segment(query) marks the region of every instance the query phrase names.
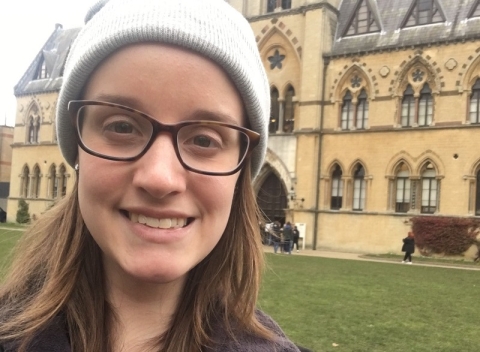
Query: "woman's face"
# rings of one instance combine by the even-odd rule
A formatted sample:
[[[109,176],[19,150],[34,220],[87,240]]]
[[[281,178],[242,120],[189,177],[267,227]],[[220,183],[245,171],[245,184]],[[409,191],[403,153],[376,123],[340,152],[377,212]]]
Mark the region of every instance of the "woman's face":
[[[213,249],[221,237],[228,220],[238,173],[230,176],[208,176],[184,170],[175,153],[171,135],[167,133],[160,133],[148,151],[139,160],[127,162],[111,161],[90,155],[79,148],[79,201],[81,212],[87,227],[103,253],[106,274],[110,279],[128,277],[152,283],[174,282],[185,277],[186,273],[206,257]],[[210,119],[225,121],[241,126],[245,124],[242,102],[237,90],[222,69],[211,61],[194,53],[175,47],[157,44],[138,44],[121,49],[102,63],[88,81],[83,99],[105,101],[122,104],[141,111],[166,124],[174,124],[185,120]]]

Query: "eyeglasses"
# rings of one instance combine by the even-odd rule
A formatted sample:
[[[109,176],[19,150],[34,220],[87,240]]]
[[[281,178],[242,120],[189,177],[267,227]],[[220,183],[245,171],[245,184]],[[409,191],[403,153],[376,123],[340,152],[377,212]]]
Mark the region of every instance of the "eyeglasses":
[[[222,122],[201,120],[197,121],[184,121],[177,124],[163,124],[151,117],[139,111],[128,107],[113,103],[87,100],[83,101],[69,101],[68,108],[77,132],[79,145],[85,152],[98,157],[115,161],[134,161],[139,159],[147,152],[159,133],[166,132],[171,134],[174,147],[178,159],[184,168],[190,171],[206,175],[232,175],[241,169],[245,161],[253,149],[258,145],[260,138],[258,133],[242,127]]]

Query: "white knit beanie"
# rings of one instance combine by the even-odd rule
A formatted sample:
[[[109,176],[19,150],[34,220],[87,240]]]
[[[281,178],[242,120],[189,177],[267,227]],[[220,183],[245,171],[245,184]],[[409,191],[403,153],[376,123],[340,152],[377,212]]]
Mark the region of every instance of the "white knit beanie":
[[[79,99],[83,88],[96,67],[113,52],[126,45],[143,42],[156,42],[175,45],[189,49],[209,58],[221,66],[233,82],[241,95],[252,129],[261,135],[260,144],[253,150],[252,161],[252,177],[256,176],[261,168],[267,148],[268,124],[270,109],[270,95],[268,82],[251,27],[243,16],[223,0],[99,0],[89,11],[85,19],[86,23],[73,43],[64,69],[63,84],[59,94],[56,118],[57,137],[62,154],[72,167],[75,163],[78,151],[75,131],[72,125],[67,108],[69,101]]]

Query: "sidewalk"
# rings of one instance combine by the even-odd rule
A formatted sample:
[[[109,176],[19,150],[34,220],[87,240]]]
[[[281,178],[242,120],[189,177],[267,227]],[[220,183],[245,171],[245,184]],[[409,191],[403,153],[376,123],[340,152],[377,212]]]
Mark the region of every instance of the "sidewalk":
[[[351,260],[379,262],[391,264],[402,265],[406,265],[400,260],[396,261],[392,259],[385,259],[379,258],[365,257],[364,254],[356,253],[345,252],[341,252],[322,250],[316,250],[307,249],[303,250],[300,250],[297,254],[296,250],[292,250],[292,255],[312,256],[317,257]],[[413,255],[413,265],[417,266],[434,267],[438,267],[451,269],[472,270],[480,271],[480,266],[472,266],[457,264],[459,265],[451,264],[435,263],[415,262],[415,258]],[[274,253],[273,247],[269,246],[264,246],[264,253]],[[280,253],[280,251],[278,255],[284,256],[289,254]]]

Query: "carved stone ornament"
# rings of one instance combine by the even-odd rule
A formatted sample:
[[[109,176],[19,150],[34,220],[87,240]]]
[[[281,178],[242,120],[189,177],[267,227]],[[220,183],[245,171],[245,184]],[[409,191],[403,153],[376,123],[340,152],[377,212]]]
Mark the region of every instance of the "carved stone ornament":
[[[383,66],[379,71],[380,76],[385,77],[383,78],[387,77],[390,72],[390,70],[387,66]]]
[[[457,61],[455,59],[451,58],[450,59],[446,61],[445,66],[447,69],[451,71],[452,70],[457,67]]]

